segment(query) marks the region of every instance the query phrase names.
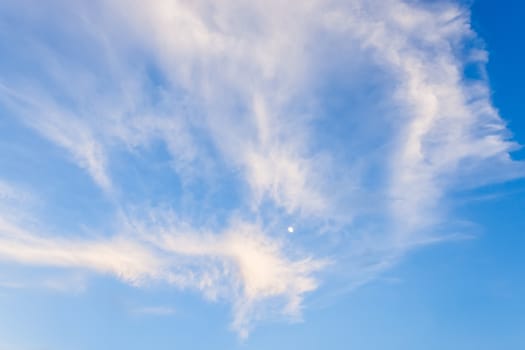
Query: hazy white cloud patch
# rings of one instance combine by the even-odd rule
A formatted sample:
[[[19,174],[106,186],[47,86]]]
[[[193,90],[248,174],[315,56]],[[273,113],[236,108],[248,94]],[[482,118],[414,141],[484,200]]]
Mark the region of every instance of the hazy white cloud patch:
[[[181,288],[201,291],[209,300],[225,300],[233,303],[235,314],[233,328],[243,336],[247,336],[256,315],[269,315],[265,301],[272,298],[274,304],[281,305],[277,312],[289,317],[296,317],[300,314],[303,295],[318,288],[318,280],[312,276],[329,262],[301,255],[292,247],[286,245],[284,240],[273,238],[260,227],[250,223],[236,222],[222,232],[206,232],[196,231],[183,223],[177,224],[177,218],[165,215],[152,221],[130,221],[122,223],[122,232],[113,238],[67,238],[49,234],[31,232],[36,228],[25,228],[24,224],[0,217],[0,260],[12,261],[28,265],[79,269],[115,276],[123,281],[138,287],[154,281],[161,282]],[[59,291],[72,287],[67,280],[50,278],[43,281],[42,287]]]
[[[136,314],[146,315],[159,316],[168,316],[172,315],[176,313],[176,309],[172,307],[166,306],[144,306],[142,307],[137,307],[132,309],[132,312]]]
[[[24,46],[12,46],[7,63],[0,68],[0,100],[10,121],[34,131],[68,153],[64,158],[85,171],[119,213],[98,237],[79,236],[66,232],[45,233],[46,221],[28,224],[27,215],[11,216],[13,208],[0,204],[0,260],[83,270],[113,275],[132,285],[141,286],[155,280],[183,289],[197,290],[210,300],[225,300],[233,304],[232,328],[245,337],[258,320],[277,315],[299,320],[307,293],[331,295],[370,281],[412,249],[460,236],[449,206],[453,193],[524,176],[524,163],[512,160],[511,152],[517,148],[492,101],[484,67],[488,56],[471,27],[468,9],[452,1],[353,0],[347,1],[180,1],[176,0],[68,2],[57,0],[48,5],[29,0],[22,5],[10,0],[0,4],[2,29],[10,27],[9,16],[28,20],[10,36],[3,32],[4,46],[18,39]],[[0,201],[8,203],[17,192],[0,182]],[[478,77],[466,77],[465,68],[474,67]],[[163,309],[145,308],[144,313],[163,313]]]

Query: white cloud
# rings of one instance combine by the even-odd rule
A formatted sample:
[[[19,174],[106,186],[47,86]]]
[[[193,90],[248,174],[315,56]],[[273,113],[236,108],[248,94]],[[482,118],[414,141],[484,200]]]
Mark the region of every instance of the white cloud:
[[[161,265],[159,258],[155,256],[146,248],[137,243],[122,239],[95,241],[72,240],[49,237],[37,236],[10,222],[3,217],[0,222],[2,242],[0,252],[1,258],[26,264],[55,266],[60,267],[87,268],[102,273],[111,273],[131,283],[136,284],[148,277],[154,277],[159,273]]]
[[[304,294],[316,290],[319,284],[313,274],[327,265],[323,259],[308,256],[329,256],[345,284],[355,286],[370,280],[397,261],[408,250],[450,237],[436,234],[438,226],[452,219],[445,203],[451,192],[524,175],[524,164],[513,161],[509,153],[517,146],[509,140],[507,128],[490,101],[490,90],[483,74],[477,79],[465,79],[463,72],[466,64],[479,65],[481,72],[487,56],[470,27],[468,11],[451,2],[423,3],[397,0],[307,1],[286,2],[225,0],[221,2],[156,0],[148,2],[114,0],[101,3],[63,3],[63,10],[72,15],[61,17],[57,35],[86,56],[64,53],[59,48],[31,41],[28,46],[40,54],[33,57],[46,74],[2,79],[1,98],[20,120],[62,148],[107,193],[119,192],[120,180],[111,171],[112,157],[121,152],[139,154],[154,142],[161,142],[170,154],[174,171],[185,185],[184,196],[195,182],[203,192],[238,190],[242,195],[222,225],[214,225],[214,213],[203,200],[199,214],[209,219],[202,226],[192,227],[195,217],[181,214],[175,219],[147,222],[131,217],[121,232],[111,238],[77,239],[42,236],[5,219],[2,224],[0,257],[25,263],[89,269],[118,276],[123,280],[136,285],[158,278],[179,287],[201,290],[209,299],[226,298],[232,302],[235,313],[233,327],[244,336],[272,304],[289,317],[299,317]],[[289,221],[301,223],[300,235],[278,235],[273,227],[285,227]],[[153,211],[115,196],[118,209],[139,206],[139,211]],[[32,11],[50,11],[34,1]],[[73,32],[76,43],[63,34]]]
[[[133,222],[134,231],[111,238],[69,238],[46,235],[36,235],[21,225],[0,216],[0,259],[30,265],[59,267],[93,271],[104,274],[111,274],[132,285],[140,286],[151,281],[158,280],[184,288],[199,290],[212,300],[221,299],[232,301],[235,313],[233,328],[245,337],[253,324],[255,309],[262,313],[269,300],[282,299],[282,308],[276,310],[292,318],[299,315],[303,294],[315,289],[318,283],[312,274],[325,266],[327,262],[307,257],[293,259],[285,255],[285,241],[271,238],[256,225],[236,222],[224,232],[203,234],[169,224],[173,218],[161,225],[151,226],[147,223]],[[49,278],[44,284],[45,288],[61,289],[65,288],[64,282]]]
[[[15,112],[22,122],[35,129],[51,141],[69,152],[74,161],[82,168],[86,170],[98,185],[106,191],[111,191],[111,181],[107,172],[107,161],[105,152],[102,145],[93,134],[88,124],[72,112],[67,110],[51,101],[48,96],[39,96],[40,93],[28,91],[16,91],[6,85],[0,85],[4,94],[0,95],[9,107]]]
[[[176,309],[172,307],[166,306],[145,306],[143,307],[137,307],[132,309],[132,312],[138,314],[148,315],[161,316],[167,316],[172,315],[176,313]]]

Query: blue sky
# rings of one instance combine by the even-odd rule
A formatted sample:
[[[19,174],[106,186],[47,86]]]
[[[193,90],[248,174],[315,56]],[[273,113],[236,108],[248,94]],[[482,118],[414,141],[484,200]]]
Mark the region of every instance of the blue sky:
[[[523,96],[524,24],[525,6],[520,2],[371,0],[291,2],[226,0],[220,3],[205,1],[61,1],[8,0],[0,3],[0,338],[0,350],[61,349],[269,349],[525,349],[525,313],[523,272],[525,265],[525,185]]]

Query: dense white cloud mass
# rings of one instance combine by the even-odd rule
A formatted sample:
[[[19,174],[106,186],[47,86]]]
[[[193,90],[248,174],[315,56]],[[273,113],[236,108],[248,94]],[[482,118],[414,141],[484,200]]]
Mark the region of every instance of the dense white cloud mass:
[[[272,312],[298,318],[304,294],[316,290],[323,270],[335,272],[339,284],[352,286],[369,280],[413,247],[443,239],[443,221],[453,219],[447,211],[447,199],[456,191],[523,176],[524,166],[509,157],[516,145],[509,140],[505,124],[491,104],[489,87],[484,77],[485,54],[469,23],[469,12],[455,3],[393,0],[309,1],[117,1],[53,1],[45,5],[37,1],[3,2],[2,40],[14,35],[21,44],[12,46],[13,62],[0,72],[0,100],[13,118],[67,152],[67,158],[86,171],[119,213],[108,227],[119,227],[112,236],[84,237],[41,233],[22,218],[0,213],[0,258],[22,263],[84,269],[111,274],[137,286],[155,280],[202,291],[207,298],[231,300],[234,311],[233,328],[246,337],[254,321]],[[117,173],[115,164],[128,157],[154,164],[159,160],[154,151],[160,143],[167,153],[171,171],[181,184],[180,198],[162,202],[177,215],[131,200],[138,186],[129,185],[127,177],[132,170]],[[13,32],[4,31],[13,17],[29,23]],[[13,188],[0,182],[0,201],[12,198]],[[152,193],[140,193],[142,202],[150,204]],[[161,180],[144,174],[142,184]],[[295,235],[286,234],[289,223],[294,222]],[[477,76],[465,76],[467,67],[477,71]]]

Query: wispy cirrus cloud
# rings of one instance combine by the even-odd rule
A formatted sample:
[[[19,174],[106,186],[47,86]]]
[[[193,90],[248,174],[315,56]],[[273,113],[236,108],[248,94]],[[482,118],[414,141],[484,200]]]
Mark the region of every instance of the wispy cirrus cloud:
[[[138,307],[133,309],[132,312],[138,314],[148,315],[161,316],[167,316],[172,315],[176,313],[176,309],[168,306],[148,306],[144,307]]]
[[[37,93],[29,91],[15,91],[6,86],[0,86],[3,91],[4,100],[15,112],[22,122],[38,131],[42,135],[68,152],[73,161],[90,175],[96,184],[106,191],[111,190],[111,181],[107,171],[107,159],[102,143],[98,141],[88,124],[71,111],[59,106],[47,96],[40,97]]]
[[[0,98],[12,117],[67,151],[71,161],[84,170],[112,201],[116,212],[134,213],[118,216],[107,227],[121,227],[110,237],[64,237],[60,234],[44,235],[4,217],[1,229],[0,257],[22,263],[84,269],[115,275],[136,286],[155,278],[176,286],[198,290],[208,297],[231,300],[234,312],[233,327],[245,337],[256,320],[270,311],[298,318],[305,293],[318,289],[320,271],[335,273],[340,284],[353,286],[369,281],[411,249],[448,238],[446,221],[454,221],[446,203],[453,192],[523,176],[524,164],[513,160],[510,153],[517,147],[492,102],[484,71],[486,55],[470,25],[468,10],[452,2],[421,3],[398,0],[367,1],[245,2],[229,0],[223,2],[154,0],[148,4],[116,0],[103,2],[56,3],[46,8],[30,0],[31,12],[8,0],[3,6],[9,15],[32,20],[15,34],[28,45],[11,51],[12,61],[0,69]],[[163,204],[179,214],[165,216],[147,203],[158,199],[156,193],[140,193],[142,202],[130,199],[137,190],[125,175],[137,170],[130,165],[124,172],[115,172],[112,165],[139,158],[153,168],[159,160],[153,151],[160,144],[170,160],[172,176],[182,184],[179,192]],[[139,172],[140,181],[171,187],[172,183]],[[295,235],[283,233],[291,221],[298,225]],[[467,66],[479,71],[476,77],[465,76]],[[58,5],[67,16],[57,17],[52,10]],[[34,34],[38,28],[48,30],[47,37]],[[336,284],[327,273],[328,290]],[[2,28],[10,27],[6,16]]]
[[[252,324],[254,314],[263,315],[267,313],[259,304],[270,297],[282,300],[283,313],[292,318],[300,313],[303,294],[315,289],[319,283],[311,274],[322,269],[328,262],[309,257],[297,258],[288,257],[285,253],[284,241],[270,237],[257,225],[242,222],[234,223],[223,232],[199,232],[187,227],[173,226],[173,217],[164,224],[149,225],[139,222],[133,222],[133,230],[111,238],[69,238],[34,233],[22,225],[0,216],[0,258],[5,261],[12,261],[28,265],[78,269],[113,275],[130,284],[140,286],[153,281],[159,281],[185,289],[199,290],[210,300],[229,300],[235,305],[235,316],[233,327],[243,336],[247,336]],[[53,286],[53,280],[45,286]]]

